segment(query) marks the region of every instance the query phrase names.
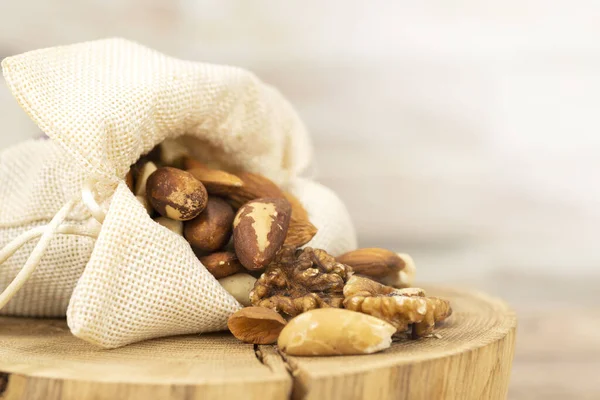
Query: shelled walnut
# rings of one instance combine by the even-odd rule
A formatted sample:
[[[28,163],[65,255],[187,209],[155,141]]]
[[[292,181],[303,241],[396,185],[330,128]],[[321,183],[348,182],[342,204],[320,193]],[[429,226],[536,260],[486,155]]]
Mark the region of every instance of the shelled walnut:
[[[352,268],[338,262],[323,250],[308,248],[301,249],[285,246],[257,281],[253,290],[250,294],[250,299],[253,305],[274,309],[284,315],[292,317],[312,309],[331,307],[340,308],[344,299],[343,294],[343,289],[348,279],[352,274]]]
[[[441,322],[452,314],[452,310],[448,301],[433,297],[426,297],[425,292],[419,288],[396,289],[383,285],[365,277],[353,276],[348,281],[344,289],[344,307],[351,310],[365,313],[384,320],[395,326],[398,332],[403,332],[408,330],[412,324],[412,334],[414,338],[430,335],[433,331],[436,322]]]

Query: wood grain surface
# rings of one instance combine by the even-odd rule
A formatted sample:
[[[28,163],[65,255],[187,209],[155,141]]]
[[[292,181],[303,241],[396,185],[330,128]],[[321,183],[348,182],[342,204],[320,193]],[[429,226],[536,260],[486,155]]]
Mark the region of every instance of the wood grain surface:
[[[317,358],[313,357],[286,357],[295,374],[294,398],[301,399],[461,399],[506,399],[514,348],[516,321],[515,314],[502,302],[480,293],[439,288],[430,292],[436,296],[451,299],[454,312],[452,318],[436,331],[442,337],[413,341],[409,340],[397,343],[388,351],[366,357],[362,356]]]
[[[192,335],[148,341],[113,350],[101,350],[72,337],[64,320],[47,320],[0,318],[0,400],[41,399],[47,400],[130,399],[221,399],[232,398],[255,399],[422,399],[502,399],[506,397],[514,347],[516,316],[503,302],[475,292],[433,288],[429,294],[450,298],[456,313],[437,331],[442,337],[394,343],[391,349],[379,354],[364,356],[318,358],[282,357],[273,346],[244,345],[225,333],[198,336]]]

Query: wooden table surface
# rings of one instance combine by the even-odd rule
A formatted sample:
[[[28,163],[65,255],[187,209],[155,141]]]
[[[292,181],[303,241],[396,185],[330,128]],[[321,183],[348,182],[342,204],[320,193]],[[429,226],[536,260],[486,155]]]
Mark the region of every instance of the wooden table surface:
[[[0,318],[0,382],[4,372],[5,390],[0,389],[0,399],[87,400],[111,399],[146,400],[236,399],[281,400],[290,398],[296,400],[369,400],[373,399],[388,400],[445,399],[449,400],[484,399],[503,400],[507,392],[514,349],[516,320],[514,312],[506,303],[476,291],[426,286],[428,294],[450,300],[454,310],[452,317],[437,329],[438,336],[417,341],[400,339],[384,352],[366,356],[316,357],[297,357],[280,353],[272,346],[254,346],[241,343],[227,333],[192,335],[151,340],[111,350],[101,350],[72,336],[64,320],[47,320],[20,318]]]
[[[531,399],[600,399],[600,381],[596,378],[600,369],[600,305],[596,282],[591,279],[574,278],[569,280],[519,274],[498,274],[478,282],[469,282],[467,286],[474,286],[496,295],[500,295],[516,310],[518,318],[516,349],[508,397],[512,400]]]

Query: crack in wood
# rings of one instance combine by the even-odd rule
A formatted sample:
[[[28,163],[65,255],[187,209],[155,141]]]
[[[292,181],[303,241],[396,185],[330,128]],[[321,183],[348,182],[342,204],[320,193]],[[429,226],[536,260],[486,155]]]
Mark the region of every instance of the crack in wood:
[[[278,348],[280,347],[275,346],[275,349],[282,360],[288,372],[292,377],[293,379],[294,375],[295,367],[294,367],[292,362],[290,361],[285,353]]]
[[[273,345],[272,347],[280,358],[291,380],[292,387],[288,399],[300,399],[304,398],[306,393],[306,389],[296,380],[296,376],[295,369],[290,361],[285,354],[279,349],[277,345]],[[264,355],[261,350],[261,346],[267,346],[265,345],[258,345],[254,344],[254,352],[257,359],[261,364],[265,366],[271,370],[273,370],[272,366],[267,362],[264,361]]]
[[[258,344],[254,344],[254,352],[257,359],[261,364],[267,367],[270,367],[264,363],[263,355],[260,349]]]
[[[7,389],[8,388],[9,378],[9,374],[7,373],[0,372],[0,396],[2,396]]]
[[[305,382],[302,381],[300,377],[300,370],[296,367],[294,362],[288,358],[288,356],[275,345],[275,349],[282,360],[290,377],[292,381],[292,388],[290,398],[294,400],[306,398],[309,390]]]

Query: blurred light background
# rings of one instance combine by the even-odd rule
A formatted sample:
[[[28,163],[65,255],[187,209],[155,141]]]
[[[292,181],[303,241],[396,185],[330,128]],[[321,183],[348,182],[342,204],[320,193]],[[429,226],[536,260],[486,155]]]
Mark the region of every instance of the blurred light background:
[[[519,311],[521,326],[511,398],[600,398],[600,386],[591,371],[600,371],[600,295],[596,284],[600,275],[600,185],[597,180],[600,169],[600,2],[592,1],[507,0],[499,3],[464,0],[449,2],[314,0],[297,1],[101,0],[56,0],[12,1],[0,1],[0,58],[42,47],[120,35],[180,58],[244,66],[278,88],[293,102],[312,134],[316,148],[319,180],[336,190],[346,203],[355,220],[362,246],[379,246],[409,252],[416,258],[420,281],[475,286],[506,298]],[[0,88],[0,148],[39,134],[37,129],[16,104],[3,82]],[[568,325],[573,336],[564,335],[562,327]],[[565,384],[565,369],[574,376]]]

